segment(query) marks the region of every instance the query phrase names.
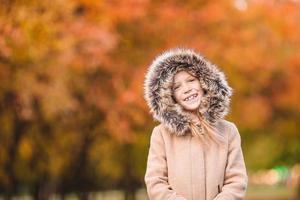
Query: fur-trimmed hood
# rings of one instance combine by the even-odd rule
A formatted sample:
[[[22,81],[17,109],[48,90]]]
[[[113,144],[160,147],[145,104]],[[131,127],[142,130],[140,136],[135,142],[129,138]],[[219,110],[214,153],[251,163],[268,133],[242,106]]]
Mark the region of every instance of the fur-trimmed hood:
[[[232,96],[233,90],[227,83],[224,73],[214,64],[206,59],[206,57],[198,53],[194,49],[180,48],[175,48],[166,51],[156,57],[150,65],[145,77],[144,86],[144,96],[146,101],[155,120],[156,120],[164,124],[167,129],[178,136],[183,135],[189,132],[191,119],[189,118],[187,112],[179,104],[175,102],[172,96],[172,90],[173,78],[176,73],[181,70],[186,70],[199,79],[201,86],[205,93],[201,100],[199,111],[205,118],[208,121],[213,124],[226,116],[230,109],[230,97]]]

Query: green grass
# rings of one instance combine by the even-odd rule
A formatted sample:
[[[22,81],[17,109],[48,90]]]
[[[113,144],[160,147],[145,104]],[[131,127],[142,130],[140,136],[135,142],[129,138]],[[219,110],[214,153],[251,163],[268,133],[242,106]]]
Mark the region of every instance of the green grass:
[[[246,199],[247,200],[291,200],[295,199],[296,193],[296,189],[294,188],[289,188],[282,186],[249,186],[247,190]]]

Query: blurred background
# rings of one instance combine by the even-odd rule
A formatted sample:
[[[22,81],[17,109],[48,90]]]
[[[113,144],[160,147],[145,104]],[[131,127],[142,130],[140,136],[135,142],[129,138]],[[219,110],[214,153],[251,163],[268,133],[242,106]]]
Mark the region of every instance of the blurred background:
[[[226,119],[235,123],[239,129],[242,139],[242,146],[249,177],[249,184],[246,200],[283,200],[300,199],[300,135],[299,131],[300,117],[300,0],[189,0],[185,1],[173,0],[158,1],[153,0],[0,0],[0,200],[103,200],[135,200],[147,199],[144,182],[144,176],[151,132],[157,122],[153,121],[143,97],[143,81],[147,68],[155,56],[169,48],[180,46],[194,48],[216,64],[226,73],[229,83],[234,89],[230,112]]]

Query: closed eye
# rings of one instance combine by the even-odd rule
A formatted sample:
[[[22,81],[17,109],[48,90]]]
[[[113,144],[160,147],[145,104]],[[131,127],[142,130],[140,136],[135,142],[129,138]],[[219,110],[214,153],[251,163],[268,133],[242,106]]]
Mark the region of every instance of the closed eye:
[[[175,90],[179,88],[179,86],[177,86],[173,88]]]

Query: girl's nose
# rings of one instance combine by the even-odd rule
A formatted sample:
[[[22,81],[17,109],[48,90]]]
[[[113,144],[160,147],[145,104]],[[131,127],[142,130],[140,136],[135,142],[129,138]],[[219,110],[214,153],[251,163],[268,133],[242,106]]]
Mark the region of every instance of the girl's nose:
[[[185,93],[189,93],[191,89],[189,86],[185,85],[183,87],[183,92]]]
[[[187,94],[190,93],[191,89],[187,90],[183,93]]]

